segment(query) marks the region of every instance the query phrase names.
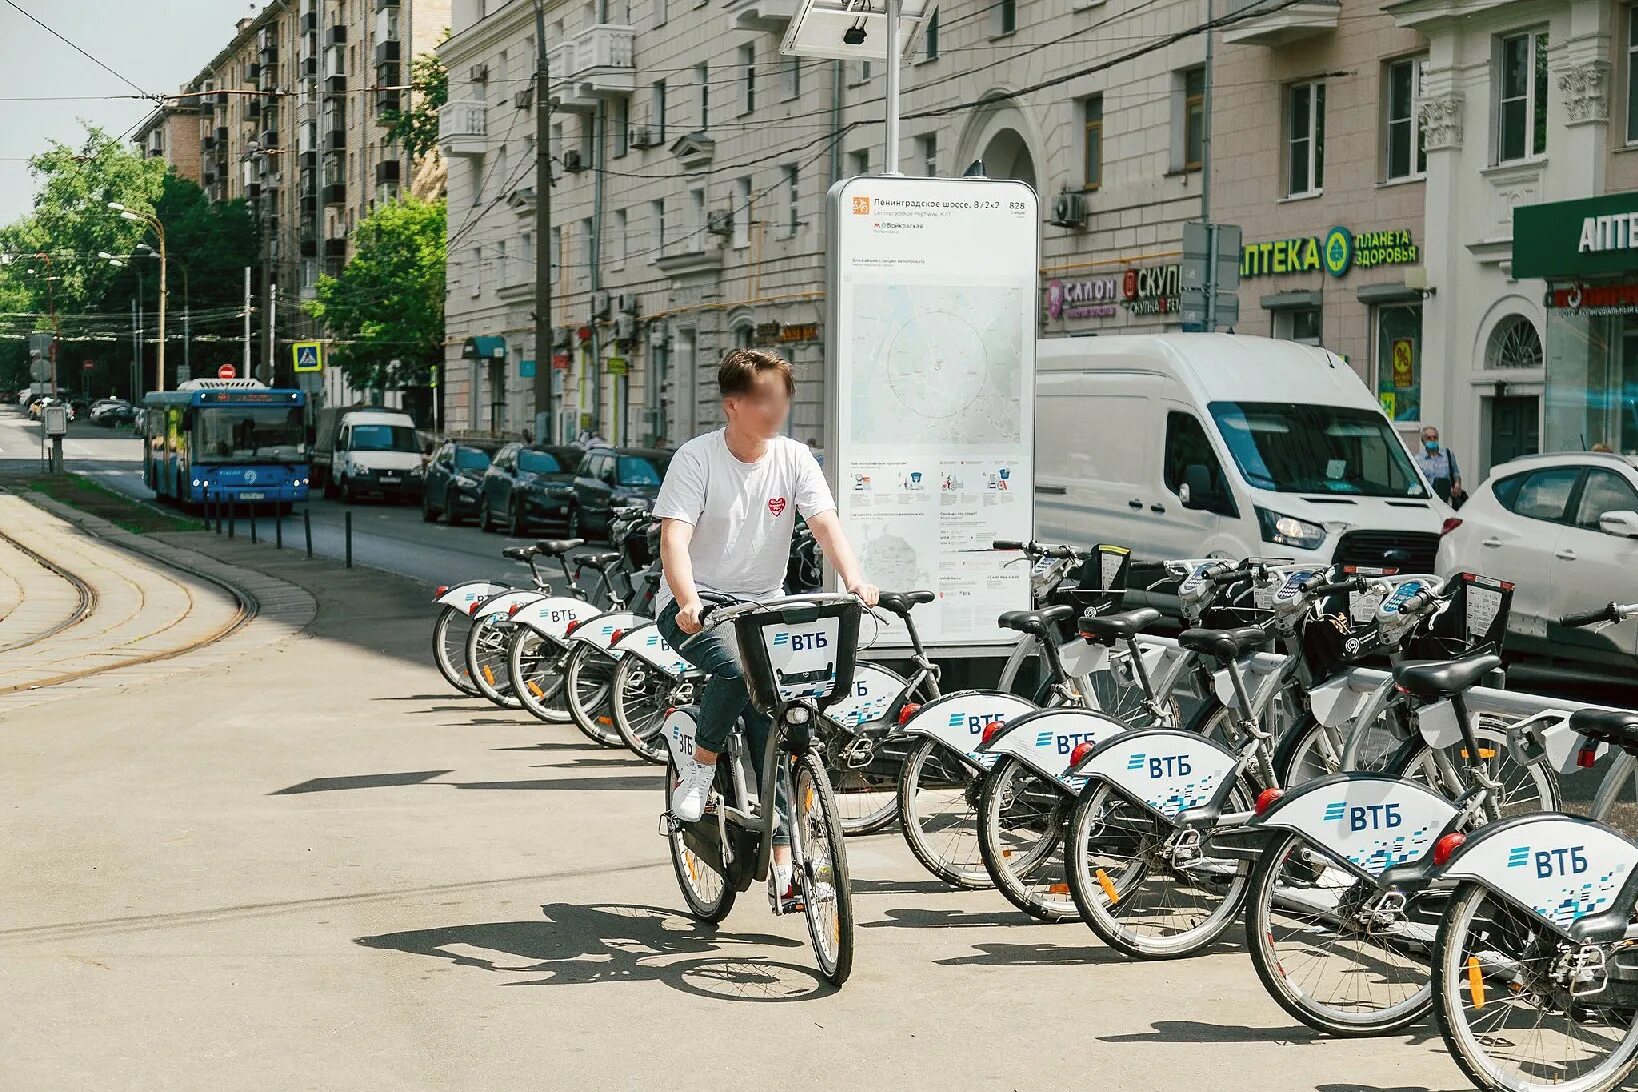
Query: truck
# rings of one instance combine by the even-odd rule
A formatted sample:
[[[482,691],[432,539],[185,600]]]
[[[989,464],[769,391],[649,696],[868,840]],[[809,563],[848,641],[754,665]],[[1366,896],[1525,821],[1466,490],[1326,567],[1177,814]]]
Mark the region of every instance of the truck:
[[[318,411],[312,455],[313,484],[322,486],[325,497],[343,499],[347,504],[369,494],[398,503],[418,503],[424,481],[424,466],[421,449],[412,417],[397,411],[355,406],[351,407],[329,407]]]

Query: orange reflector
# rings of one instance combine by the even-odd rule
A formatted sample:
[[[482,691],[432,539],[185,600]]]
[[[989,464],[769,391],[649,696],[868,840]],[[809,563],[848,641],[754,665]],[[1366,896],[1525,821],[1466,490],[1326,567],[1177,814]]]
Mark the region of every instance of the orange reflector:
[[[1063,883],[1050,884],[1048,890],[1050,894],[1059,895],[1066,895],[1070,893],[1068,885]]]
[[[1467,961],[1467,973],[1469,990],[1474,1009],[1483,1009],[1485,1001],[1485,993],[1482,975],[1478,958],[1471,955]]]
[[[495,678],[492,670],[489,665],[484,665],[482,669],[483,676],[491,687],[495,686]]]
[[[1004,849],[1001,854],[1004,859],[1009,858],[1013,855],[1013,851],[1009,849]]]
[[[1487,760],[1494,759],[1497,753],[1494,748],[1481,747],[1478,752],[1480,760]],[[1470,755],[1465,747],[1460,749],[1460,754],[1463,759],[1467,759]]]
[[[1114,885],[1103,869],[1097,869],[1095,873],[1096,879],[1103,890],[1111,906],[1117,903],[1119,897]]]
[[[612,725],[612,718],[605,716],[595,718],[597,723],[606,726]]]
[[[533,680],[529,680],[526,685],[530,692],[538,699],[544,698],[544,690]]]

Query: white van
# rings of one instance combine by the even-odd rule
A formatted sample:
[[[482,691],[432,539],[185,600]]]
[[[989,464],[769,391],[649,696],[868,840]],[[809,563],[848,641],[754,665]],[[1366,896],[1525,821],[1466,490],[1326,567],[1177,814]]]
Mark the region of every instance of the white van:
[[[1279,556],[1304,561],[1394,566],[1403,572],[1432,572],[1442,523],[1451,512],[1432,492],[1372,394],[1348,364],[1328,350],[1267,338],[1226,334],[1165,334],[1042,339],[1037,350],[1035,520],[1038,539],[1082,544],[1107,543],[1129,546],[1136,562],[1207,556]]]
[[[326,496],[339,496],[349,503],[362,495],[373,494],[390,501],[418,502],[424,481],[422,456],[412,417],[397,411],[349,409],[336,413],[334,419],[319,421],[319,442],[315,445],[314,460],[317,465],[328,446],[329,460],[322,479]]]

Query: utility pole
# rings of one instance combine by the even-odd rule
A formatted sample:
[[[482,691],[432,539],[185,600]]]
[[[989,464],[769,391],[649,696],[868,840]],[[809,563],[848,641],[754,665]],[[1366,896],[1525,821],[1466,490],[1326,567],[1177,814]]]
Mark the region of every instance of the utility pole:
[[[1217,327],[1217,273],[1219,232],[1212,223],[1210,210],[1214,40],[1214,33],[1211,26],[1213,15],[1213,0],[1206,0],[1205,56],[1202,95],[1201,219],[1208,231],[1209,246],[1207,258],[1206,301],[1204,331],[1213,334]]]
[[[534,92],[536,167],[535,193],[535,295],[534,304],[536,365],[534,380],[535,434],[537,443],[557,443],[557,417],[553,391],[554,376],[551,313],[551,279],[552,273],[550,196],[552,175],[548,105],[548,57],[543,0],[534,0],[536,40],[536,64]],[[474,389],[468,397],[477,396]]]
[[[262,381],[271,386],[274,382],[274,313],[277,302],[277,288],[271,277],[269,269],[267,285],[267,303],[268,311],[264,325],[264,359]]]
[[[242,364],[241,371],[244,376],[249,377],[251,373],[251,326],[252,304],[252,272],[250,266],[245,266],[243,272],[243,315],[242,338]]]
[[[131,325],[132,363],[130,376],[131,386],[131,401],[133,405],[138,404],[141,396],[140,388],[141,384],[142,367],[139,316],[137,298],[131,300]]]

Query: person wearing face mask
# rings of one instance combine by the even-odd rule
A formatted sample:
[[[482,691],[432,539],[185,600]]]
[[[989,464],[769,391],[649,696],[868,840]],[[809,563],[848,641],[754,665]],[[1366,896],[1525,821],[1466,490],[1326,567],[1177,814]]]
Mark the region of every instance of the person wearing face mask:
[[[1418,459],[1420,469],[1440,498],[1456,507],[1460,507],[1465,498],[1460,472],[1454,453],[1442,447],[1439,431],[1436,427],[1428,426],[1421,433],[1423,453]]]

